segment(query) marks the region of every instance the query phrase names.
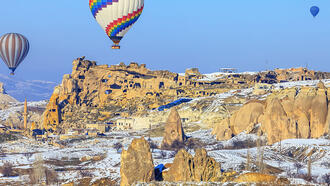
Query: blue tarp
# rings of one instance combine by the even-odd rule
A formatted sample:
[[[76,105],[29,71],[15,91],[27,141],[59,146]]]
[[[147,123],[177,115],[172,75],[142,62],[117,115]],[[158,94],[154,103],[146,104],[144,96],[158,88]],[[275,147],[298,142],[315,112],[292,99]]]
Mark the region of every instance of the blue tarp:
[[[34,128],[32,136],[41,135],[43,135],[45,132],[45,130],[35,129]]]
[[[183,98],[179,99],[166,105],[161,106],[157,109],[160,111],[164,111],[165,109],[169,109],[175,106],[177,106],[183,103],[186,103],[191,101],[193,99],[187,98]]]
[[[163,181],[163,179],[162,172],[166,169],[164,165],[162,164],[159,165],[154,168],[155,173],[155,177],[156,181]]]
[[[161,173],[164,169],[165,171],[165,166],[162,164],[161,164],[157,166],[156,165],[155,170],[157,170]]]

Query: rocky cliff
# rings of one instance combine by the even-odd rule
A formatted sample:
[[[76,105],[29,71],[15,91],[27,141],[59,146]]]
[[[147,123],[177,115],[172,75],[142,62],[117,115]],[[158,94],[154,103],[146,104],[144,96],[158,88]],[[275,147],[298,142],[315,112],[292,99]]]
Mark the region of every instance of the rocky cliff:
[[[132,63],[128,65],[121,63],[118,65],[97,65],[96,62],[85,60],[84,57],[73,61],[72,73],[64,76],[61,84],[55,88],[44,115],[44,127],[48,128],[80,126],[79,124],[90,122],[106,122],[117,116],[127,117],[133,115],[142,115],[147,113],[146,111],[158,108],[159,106],[167,104],[182,97],[188,97],[193,98],[217,95],[231,89],[237,89],[253,87],[256,82],[272,83],[305,79],[304,80],[323,78],[329,78],[330,74],[311,71],[302,68],[298,69],[270,71],[252,74],[239,73],[235,74],[228,74],[218,73],[210,75],[203,75],[196,69],[187,69],[185,74],[181,75],[167,71],[154,71],[147,69],[145,64],[140,65],[136,63]]]
[[[321,81],[316,87],[290,88],[275,92],[268,96],[266,100],[260,101],[251,101],[247,103],[230,117],[222,121],[214,128],[213,132],[217,137],[218,140],[230,139],[233,135],[237,135],[242,132],[250,133],[255,131],[256,125],[262,124],[258,131],[267,136],[268,143],[272,144],[281,140],[295,138],[318,138],[328,133],[329,131],[330,114],[329,103],[329,93],[330,89],[327,89]]]

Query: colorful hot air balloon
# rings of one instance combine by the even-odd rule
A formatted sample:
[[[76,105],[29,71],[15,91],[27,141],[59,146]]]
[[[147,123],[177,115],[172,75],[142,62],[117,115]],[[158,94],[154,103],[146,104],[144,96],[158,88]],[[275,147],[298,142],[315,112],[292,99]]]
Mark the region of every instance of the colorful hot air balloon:
[[[319,7],[316,6],[312,6],[310,9],[310,11],[314,18],[315,17],[318,15],[318,14],[320,10]]]
[[[92,13],[94,17],[102,28],[103,28],[106,33],[113,42],[115,44],[111,47],[114,49],[120,49],[119,43],[124,36],[130,29],[133,25],[139,18],[142,13],[144,6],[144,0],[89,0],[89,6]]]
[[[27,39],[23,35],[15,33],[4,34],[0,39],[0,56],[11,71],[11,75],[14,75],[14,72],[19,65],[24,59],[27,55],[29,51],[29,43]]]

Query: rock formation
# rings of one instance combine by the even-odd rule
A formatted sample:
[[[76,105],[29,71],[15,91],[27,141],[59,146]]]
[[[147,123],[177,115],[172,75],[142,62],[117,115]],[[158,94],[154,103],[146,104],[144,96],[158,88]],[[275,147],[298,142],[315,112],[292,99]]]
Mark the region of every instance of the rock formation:
[[[256,173],[246,173],[239,176],[239,177],[233,180],[233,182],[240,183],[262,183],[285,185],[289,185],[290,183],[290,181],[288,179],[278,178],[275,176],[266,174]]]
[[[45,113],[44,124],[46,128],[56,128],[62,124],[69,123],[74,126],[88,122],[107,122],[116,116],[126,117],[134,114],[139,115],[145,114],[148,109],[156,109],[160,106],[165,105],[181,97],[189,97],[194,98],[198,97],[215,95],[224,92],[224,90],[245,88],[254,86],[255,83],[274,83],[282,81],[301,80],[296,77],[305,79],[330,78],[330,74],[311,71],[304,69],[297,69],[281,70],[251,74],[223,74],[215,75],[215,78],[209,79],[198,71],[198,69],[187,69],[185,75],[181,75],[167,71],[153,71],[146,68],[146,65],[142,64],[132,63],[128,65],[121,63],[118,65],[97,65],[95,61],[87,61],[83,57],[73,61],[73,66],[71,74],[64,75],[61,85],[56,87]],[[91,114],[91,110],[97,111]]]
[[[174,108],[172,108],[169,116],[165,125],[165,129],[164,136],[162,144],[162,148],[170,148],[174,142],[176,142],[183,143],[186,139],[186,137],[184,133],[182,124],[181,119],[176,109]]]
[[[3,83],[0,83],[0,94],[6,94]]]
[[[183,149],[178,152],[178,153],[175,157],[174,161],[168,171],[164,171],[163,174],[164,181],[173,182],[177,182],[181,181],[186,182],[199,182],[203,181],[208,182],[208,181],[213,182],[219,181],[221,174],[221,170],[220,164],[213,159],[208,156],[205,149],[197,149],[194,157],[187,152]]]
[[[279,92],[275,92],[267,97],[266,101],[254,101],[246,103],[245,105],[228,119],[226,119],[221,122],[214,128],[213,132],[217,137],[218,140],[226,140],[231,138],[231,134],[236,135],[244,131],[248,133],[253,129],[256,124],[261,124],[261,132],[267,135],[268,144],[272,144],[281,140],[293,138],[318,138],[328,133],[329,131],[329,100],[327,96],[329,89],[325,88],[324,84],[320,82],[317,87],[302,87],[301,89],[295,88],[286,89]]]
[[[231,119],[230,123],[230,127],[234,135],[235,134],[236,135],[242,132],[248,128],[251,123],[257,123],[259,122],[258,119],[262,114],[264,109],[264,105],[263,102],[259,101],[252,101],[247,104],[244,105],[239,111],[235,113]]]
[[[3,109],[9,108],[8,107],[10,103],[12,103],[19,102],[16,99],[7,94],[4,88],[3,82],[2,84],[0,81],[0,110]]]
[[[141,139],[134,139],[128,149],[129,150],[123,150],[121,156],[121,165],[120,169],[121,181],[120,185],[123,186],[128,186],[134,184],[132,183],[141,182],[149,182],[155,180],[154,169],[153,161],[151,152],[150,151],[150,147],[148,142],[142,137]]]

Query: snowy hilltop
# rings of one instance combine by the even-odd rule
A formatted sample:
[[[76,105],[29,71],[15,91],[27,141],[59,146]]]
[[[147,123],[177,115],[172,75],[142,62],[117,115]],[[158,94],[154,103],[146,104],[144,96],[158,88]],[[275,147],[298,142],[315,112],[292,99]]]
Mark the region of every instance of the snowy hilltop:
[[[35,80],[25,80],[19,79],[13,76],[10,77],[2,74],[0,74],[0,82],[4,83],[5,92],[19,101],[23,101],[26,97],[29,101],[36,101],[45,100],[49,99],[57,83],[49,81]]]

